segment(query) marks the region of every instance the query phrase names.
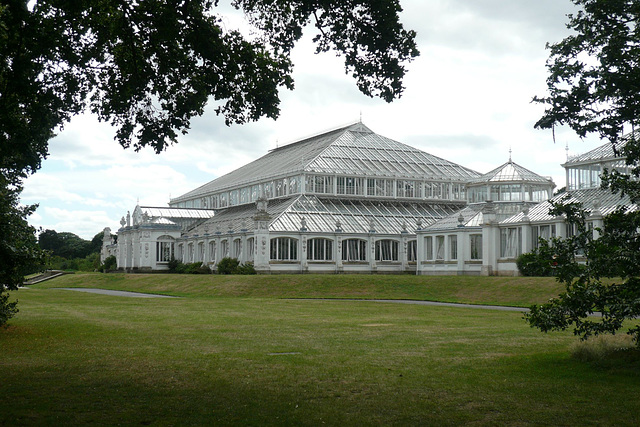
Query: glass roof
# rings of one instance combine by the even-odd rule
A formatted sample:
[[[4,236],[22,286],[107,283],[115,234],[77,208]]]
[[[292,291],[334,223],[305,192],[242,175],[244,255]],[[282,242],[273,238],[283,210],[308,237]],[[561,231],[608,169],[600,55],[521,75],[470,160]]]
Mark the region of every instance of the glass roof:
[[[270,231],[295,231],[300,229],[303,217],[306,223],[306,227],[309,232],[335,232],[338,222],[343,233],[368,233],[373,228],[377,233],[386,234],[398,234],[405,230],[411,233],[415,233],[419,220],[425,226],[460,209],[461,205],[388,201],[352,200],[344,199],[320,198],[313,196],[300,196],[277,218],[270,225]]]
[[[267,211],[272,218],[269,228],[271,233],[300,231],[304,220],[308,232],[329,233],[335,232],[338,221],[343,233],[368,233],[372,225],[377,233],[388,234],[399,234],[405,229],[410,233],[415,233],[418,221],[422,221],[422,228],[461,209],[462,204],[444,203],[440,204],[436,203],[360,200],[347,200],[302,195],[288,199],[269,200]],[[255,229],[253,217],[256,213],[256,206],[252,204],[224,209],[214,217],[190,231],[187,234],[212,234],[216,232],[227,233],[229,229],[237,232],[244,229],[250,231]]]
[[[381,177],[402,177],[419,180],[429,179],[464,182],[481,175],[477,172],[374,133],[360,122],[352,125],[334,130],[275,149],[258,159],[183,195],[172,200],[174,203],[266,181],[277,177],[300,174],[304,172],[328,174],[346,174],[356,176]]]
[[[551,201],[558,202],[562,201],[565,203],[581,202],[586,210],[593,210],[594,206],[598,206],[599,211],[605,216],[613,212],[620,206],[626,206],[630,212],[638,209],[637,205],[632,204],[627,196],[622,197],[618,194],[614,194],[608,189],[595,188],[596,189],[577,190],[559,194],[548,201],[540,203],[530,208],[528,214],[529,220],[533,222],[542,221],[553,221],[556,217],[549,215]],[[525,213],[521,212],[500,222],[502,224],[517,223],[523,220],[524,214]],[[569,194],[569,200],[564,202],[564,198]]]
[[[464,227],[479,227],[482,225],[483,217],[482,209],[484,204],[474,204],[476,205],[471,205],[463,209],[437,221],[433,224],[424,228],[429,231],[444,230],[456,229],[461,223]],[[458,219],[462,216],[462,222]]]
[[[142,206],[140,209],[142,213],[147,213],[148,216],[152,218],[157,218],[161,217],[166,218],[177,218],[200,219],[210,218],[214,216],[215,212],[213,210],[201,209],[176,208],[164,207],[152,207]]]
[[[494,183],[505,182],[516,182],[539,183],[549,184],[553,182],[549,179],[541,176],[515,163],[510,160],[497,168],[477,178],[470,180],[468,184]]]
[[[570,157],[568,161],[562,166],[568,167],[574,164],[587,163],[620,157],[621,156],[615,154],[613,143],[608,142],[586,153]],[[616,145],[615,147],[618,151],[625,146],[627,142],[631,139],[634,133],[630,133],[623,136]],[[634,134],[640,137],[640,130]]]

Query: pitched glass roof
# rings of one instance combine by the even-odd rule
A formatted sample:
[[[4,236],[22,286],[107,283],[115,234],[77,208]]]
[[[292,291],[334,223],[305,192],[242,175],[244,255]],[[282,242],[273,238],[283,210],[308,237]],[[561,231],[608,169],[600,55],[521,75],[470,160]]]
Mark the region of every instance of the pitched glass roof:
[[[282,176],[299,174],[304,172],[376,177],[404,177],[419,180],[428,179],[463,182],[481,175],[475,171],[374,133],[360,122],[352,125],[337,129],[272,150],[264,156],[179,197],[173,199],[172,203],[183,201],[229,189],[242,187]]]
[[[605,216],[613,212],[620,206],[625,206],[630,211],[635,211],[638,209],[637,205],[631,204],[628,197],[622,197],[618,194],[614,194],[608,189],[595,188],[593,189],[577,190],[559,194],[548,201],[543,202],[531,207],[527,215],[530,221],[552,221],[556,218],[548,214],[551,207],[551,201],[567,203],[581,202],[584,208],[591,211],[594,210],[594,206],[598,206],[598,210]],[[521,212],[500,222],[502,224],[517,223],[522,221],[525,213]],[[563,200],[568,196],[568,200]]]
[[[338,222],[343,233],[368,233],[372,226],[376,233],[389,234],[399,234],[404,230],[414,234],[419,221],[423,227],[462,208],[461,204],[443,203],[442,204],[392,201],[352,200],[342,200],[334,198],[321,198],[314,196],[302,195],[288,199],[269,200],[267,211],[272,218],[269,228],[271,233],[300,231],[304,220],[308,232],[334,233]],[[188,234],[213,234],[217,231],[227,233],[229,229],[237,232],[241,230],[255,230],[253,217],[256,213],[256,206],[251,204],[225,209],[204,223],[189,231]]]
[[[482,209],[484,204],[475,204],[467,207],[446,217],[439,220],[425,228],[427,231],[448,230],[457,228],[460,224],[465,227],[479,227],[482,225],[483,217]],[[460,217],[462,217],[462,222],[460,221]]]
[[[176,218],[199,219],[209,218],[214,216],[214,211],[206,209],[173,208],[167,207],[155,207],[141,206],[140,208],[141,212],[146,213],[152,218],[157,218],[161,217],[166,218]]]
[[[568,161],[562,166],[568,167],[575,164],[587,163],[622,157],[614,152],[614,144],[608,142],[592,150],[582,154],[570,157]],[[615,147],[616,151],[622,149],[633,136],[640,137],[640,131],[636,131],[625,135],[616,143]]]
[[[489,183],[512,182],[542,183],[549,184],[551,181],[547,178],[541,176],[509,160],[509,161],[489,172],[477,178],[470,180],[469,184]]]
[[[300,196],[292,202],[286,210],[271,222],[270,231],[295,231],[300,229],[303,217],[306,223],[306,227],[309,232],[333,232],[337,227],[338,222],[343,233],[367,233],[373,228],[376,233],[389,234],[398,234],[405,230],[411,233],[415,233],[419,221],[423,227],[432,223],[439,219],[460,209],[460,204],[415,203],[411,202],[360,200],[337,199],[331,198],[320,198],[313,196]]]

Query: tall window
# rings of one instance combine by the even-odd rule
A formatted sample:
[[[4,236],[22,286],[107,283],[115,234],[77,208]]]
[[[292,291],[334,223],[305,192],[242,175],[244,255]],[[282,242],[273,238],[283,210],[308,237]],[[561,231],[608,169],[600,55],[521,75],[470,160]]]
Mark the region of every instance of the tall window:
[[[417,240],[412,240],[408,242],[407,249],[407,261],[412,262],[416,262],[417,260]]]
[[[254,259],[254,252],[255,238],[251,238],[247,239],[247,261],[251,261],[251,263]]]
[[[436,236],[436,259],[439,260],[444,260],[445,252],[445,243],[444,236]]]
[[[474,234],[470,236],[470,260],[482,260],[482,234]]]
[[[503,228],[500,230],[501,234],[501,258],[514,258],[520,255],[521,241],[521,228]]]
[[[156,262],[161,263],[169,262],[174,256],[174,240],[169,236],[161,236],[156,243]]]
[[[450,260],[457,260],[458,258],[457,237],[457,235],[451,235],[450,234],[449,239]]]
[[[216,249],[217,251],[217,246],[215,241],[211,241],[209,244],[209,249],[210,261],[216,262],[216,255],[217,257]]]
[[[240,239],[235,239],[233,242],[233,253],[232,257],[239,260],[242,254],[242,240]]]
[[[298,259],[298,253],[297,248],[298,242],[296,239],[284,237],[277,238],[271,239],[270,244],[270,256],[272,260],[285,261],[294,261]]]
[[[398,241],[392,240],[380,240],[375,242],[375,257],[376,261],[398,261]]]
[[[425,254],[425,259],[428,260],[432,260],[434,259],[433,254],[433,237],[431,236],[426,236],[424,240]]]
[[[343,241],[342,260],[345,261],[366,261],[366,241],[358,239],[348,239]]]
[[[200,262],[204,261],[204,248],[205,250],[204,242],[203,242],[198,243],[197,259],[194,261]]]
[[[229,256],[229,243],[227,239],[221,241],[221,254],[223,258]]]
[[[308,260],[317,261],[331,261],[333,258],[333,241],[328,239],[318,238],[310,239],[308,243],[307,258]]]

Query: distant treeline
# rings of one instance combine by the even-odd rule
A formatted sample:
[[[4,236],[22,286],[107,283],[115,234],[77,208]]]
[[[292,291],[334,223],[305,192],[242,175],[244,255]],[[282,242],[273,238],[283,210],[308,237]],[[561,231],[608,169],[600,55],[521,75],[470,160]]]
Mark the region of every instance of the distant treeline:
[[[103,232],[99,232],[90,240],[83,239],[75,234],[68,232],[59,232],[47,229],[40,233],[38,240],[38,246],[47,252],[45,269],[51,269],[93,271],[100,267],[100,261],[99,256],[102,244]]]

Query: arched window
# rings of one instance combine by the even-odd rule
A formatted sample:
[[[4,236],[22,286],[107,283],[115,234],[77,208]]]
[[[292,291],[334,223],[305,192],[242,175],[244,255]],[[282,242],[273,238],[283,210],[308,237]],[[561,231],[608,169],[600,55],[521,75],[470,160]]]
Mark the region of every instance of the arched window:
[[[198,243],[197,258],[194,260],[198,262],[203,262],[204,260],[204,256],[205,246],[204,242],[200,242]]]
[[[343,241],[342,260],[347,262],[352,261],[366,261],[366,241],[358,239],[348,239]]]
[[[193,262],[194,258],[194,247],[193,243],[188,243],[187,248],[187,258],[186,262]]]
[[[227,239],[225,239],[221,241],[221,247],[222,257],[228,257],[229,255],[229,243]]]
[[[242,252],[242,240],[240,239],[235,239],[233,242],[233,251],[232,258],[239,259],[241,258]]]
[[[274,238],[270,240],[270,256],[271,260],[286,261],[294,261],[298,259],[298,253],[297,249],[298,245],[298,241],[296,239],[285,237],[278,238]]]
[[[308,241],[307,259],[314,261],[329,261],[333,260],[333,241],[328,239],[320,238],[315,238]]]
[[[209,249],[210,261],[214,262],[215,263],[216,262],[217,252],[216,254],[217,249],[217,245],[215,241],[211,241],[209,244]]]
[[[158,238],[156,242],[156,263],[166,263],[175,257],[174,251],[175,249],[175,240],[172,236],[164,235]]]
[[[398,241],[386,239],[387,240],[380,240],[376,241],[375,246],[375,257],[376,261],[398,261]]]

